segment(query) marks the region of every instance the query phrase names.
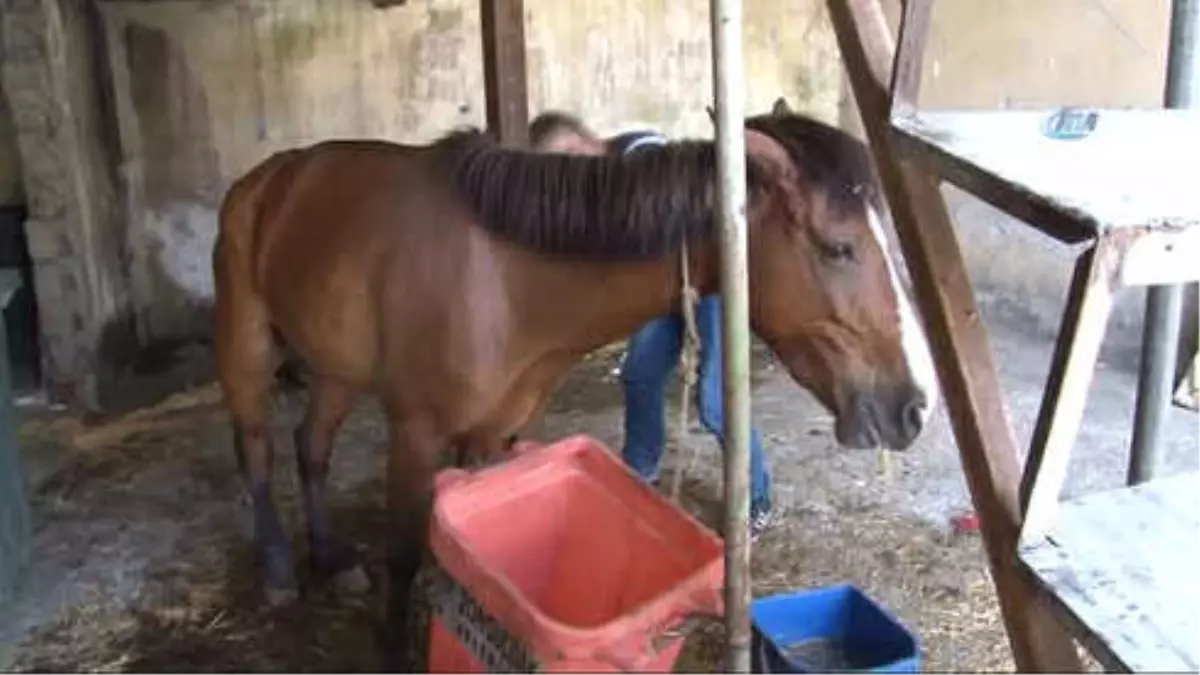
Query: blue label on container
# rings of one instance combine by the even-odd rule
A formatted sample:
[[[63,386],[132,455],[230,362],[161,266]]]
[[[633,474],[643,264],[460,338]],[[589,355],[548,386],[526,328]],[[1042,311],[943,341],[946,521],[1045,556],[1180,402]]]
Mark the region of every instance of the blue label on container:
[[[1099,114],[1093,110],[1074,108],[1062,108],[1048,115],[1043,126],[1043,134],[1050,138],[1064,140],[1080,139],[1090,135],[1097,126]]]

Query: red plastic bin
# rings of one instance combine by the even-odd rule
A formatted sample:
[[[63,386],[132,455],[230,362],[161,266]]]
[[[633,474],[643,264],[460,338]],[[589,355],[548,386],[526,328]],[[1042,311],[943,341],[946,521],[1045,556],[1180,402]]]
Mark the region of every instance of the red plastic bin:
[[[432,591],[428,664],[430,672],[552,671],[557,672],[671,672],[683,644],[683,637],[672,632],[693,615],[722,615],[723,543],[717,535],[643,483],[597,440],[577,435],[544,447],[524,445],[510,461],[471,474],[454,468],[440,473],[430,538],[436,564]]]

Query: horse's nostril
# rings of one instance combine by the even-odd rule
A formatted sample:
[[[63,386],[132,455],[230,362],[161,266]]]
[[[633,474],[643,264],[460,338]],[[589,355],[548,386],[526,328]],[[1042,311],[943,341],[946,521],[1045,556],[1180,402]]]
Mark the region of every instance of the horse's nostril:
[[[910,440],[915,439],[920,432],[923,425],[926,402],[924,395],[917,395],[910,399],[905,405],[902,411],[901,417],[902,431],[906,439]]]

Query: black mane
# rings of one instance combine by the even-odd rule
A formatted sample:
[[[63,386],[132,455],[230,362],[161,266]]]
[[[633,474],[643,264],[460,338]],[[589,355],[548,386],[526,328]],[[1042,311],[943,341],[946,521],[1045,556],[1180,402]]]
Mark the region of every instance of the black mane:
[[[842,212],[860,209],[867,203],[879,209],[881,197],[872,157],[867,146],[849,133],[814,119],[799,115],[762,115],[746,119],[746,127],[764,133],[780,143],[796,166],[804,172],[805,177],[828,201],[830,205]]]
[[[589,156],[543,153],[501,147],[490,136],[477,130],[456,130],[436,143],[453,184],[486,229],[519,245],[547,253],[594,259],[637,260],[657,258],[678,251],[686,237],[690,243],[709,240],[716,235],[715,206],[716,150],[712,142],[695,140],[678,141],[623,156]],[[864,189],[872,187],[869,158],[861,144],[843,132],[806,118],[764,116],[747,119],[747,125],[778,140],[818,189],[826,192],[837,206],[862,203]],[[766,178],[756,164],[747,162],[748,199],[754,201],[766,186]]]

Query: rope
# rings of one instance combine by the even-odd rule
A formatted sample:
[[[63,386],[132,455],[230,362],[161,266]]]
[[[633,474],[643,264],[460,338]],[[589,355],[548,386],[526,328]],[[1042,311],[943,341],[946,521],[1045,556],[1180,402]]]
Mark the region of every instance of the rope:
[[[681,248],[681,275],[682,279],[681,300],[684,331],[680,363],[680,372],[682,380],[682,391],[679,403],[678,424],[676,435],[677,459],[670,489],[670,499],[677,502],[684,473],[690,468],[695,458],[695,452],[689,441],[690,436],[688,414],[692,398],[691,393],[696,381],[696,375],[700,342],[695,317],[695,305],[700,298],[690,279],[690,260],[686,237]]]

